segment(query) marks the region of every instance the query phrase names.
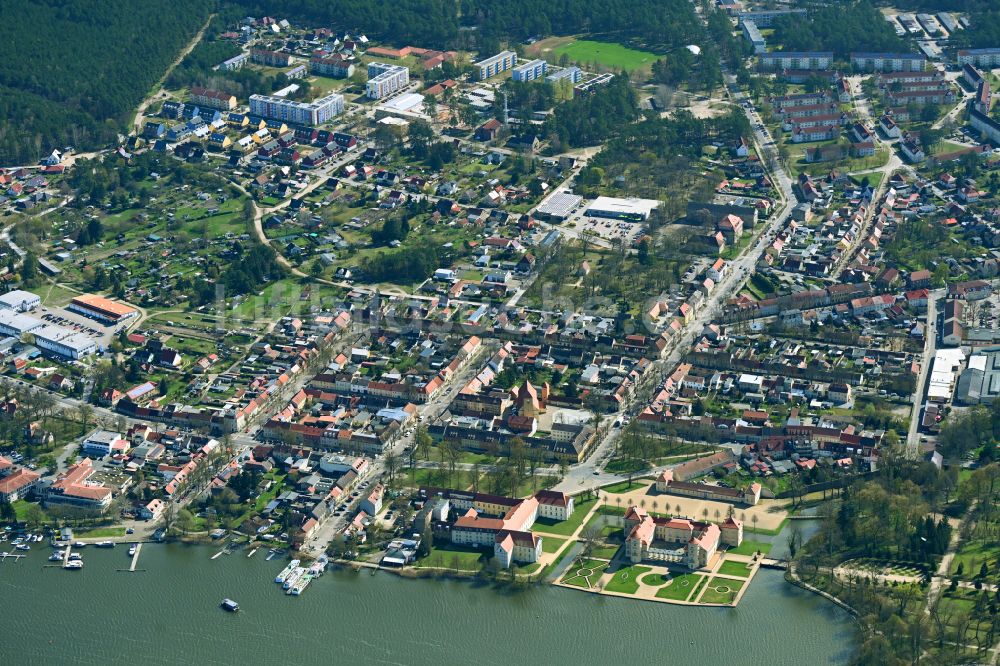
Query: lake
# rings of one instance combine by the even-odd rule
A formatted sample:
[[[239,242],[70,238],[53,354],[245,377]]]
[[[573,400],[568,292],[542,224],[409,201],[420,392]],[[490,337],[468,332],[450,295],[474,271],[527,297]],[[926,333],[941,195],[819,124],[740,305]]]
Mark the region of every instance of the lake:
[[[76,572],[44,567],[49,550],[36,545],[25,561],[0,563],[0,590],[6,606],[0,649],[0,663],[157,664],[230,664],[351,663],[435,665],[458,663],[497,664],[613,664],[625,657],[656,663],[678,664],[707,658],[730,664],[806,665],[848,663],[858,635],[849,616],[834,605],[785,583],[779,571],[761,570],[737,609],[694,608],[606,597],[543,585],[510,592],[469,581],[409,580],[387,573],[330,571],[298,597],[287,596],[273,580],[287,560],[265,561],[265,550],[249,559],[242,553],[209,559],[218,550],[202,546],[145,544],[135,573],[116,571],[128,566],[127,548],[81,550],[86,568]],[[224,613],[217,605],[227,596],[241,605],[239,614]]]

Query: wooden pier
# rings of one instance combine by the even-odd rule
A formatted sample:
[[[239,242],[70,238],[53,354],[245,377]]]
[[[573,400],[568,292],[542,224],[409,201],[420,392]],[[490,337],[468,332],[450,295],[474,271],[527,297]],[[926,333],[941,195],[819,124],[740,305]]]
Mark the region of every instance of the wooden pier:
[[[13,553],[4,552],[3,554],[0,554],[0,561],[5,561],[8,559],[13,559],[15,563],[26,556],[24,555]]]

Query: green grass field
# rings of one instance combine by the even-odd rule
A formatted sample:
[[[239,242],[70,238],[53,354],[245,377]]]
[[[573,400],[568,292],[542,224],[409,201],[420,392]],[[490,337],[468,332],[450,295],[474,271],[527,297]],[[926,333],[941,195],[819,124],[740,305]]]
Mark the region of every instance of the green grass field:
[[[547,536],[542,536],[542,550],[546,553],[556,553],[562,546],[565,542],[565,540]]]
[[[483,552],[477,550],[448,544],[443,546],[435,546],[428,556],[419,560],[414,564],[418,568],[446,568],[461,571],[475,571],[479,569],[479,562]]]
[[[639,588],[638,578],[652,570],[648,567],[634,565],[615,572],[612,578],[605,587],[605,591],[629,594],[635,594]]]
[[[719,569],[717,573],[745,578],[748,578],[750,572],[747,568],[745,563],[733,561],[724,561]]]
[[[712,603],[727,604],[733,602],[742,586],[739,582],[722,579],[714,579],[708,583],[708,586],[701,598],[699,603]]]
[[[703,577],[699,574],[685,574],[680,576],[675,577],[669,585],[659,590],[656,595],[659,598],[678,601],[686,601],[692,592],[701,581]]]
[[[551,534],[563,536],[569,536],[573,534],[580,525],[587,514],[591,509],[596,501],[596,499],[589,499],[581,501],[574,500],[574,510],[568,520],[559,522],[550,519],[540,518],[535,522],[533,529],[544,534]]]
[[[658,57],[654,53],[632,49],[619,44],[585,40],[576,40],[561,45],[551,50],[555,59],[565,54],[571,61],[583,64],[597,63],[608,68],[631,71],[650,66]]]
[[[772,543],[748,540],[744,540],[740,546],[735,548],[731,548],[727,551],[734,554],[751,556],[758,551],[762,552],[765,555],[769,553],[773,545]]]

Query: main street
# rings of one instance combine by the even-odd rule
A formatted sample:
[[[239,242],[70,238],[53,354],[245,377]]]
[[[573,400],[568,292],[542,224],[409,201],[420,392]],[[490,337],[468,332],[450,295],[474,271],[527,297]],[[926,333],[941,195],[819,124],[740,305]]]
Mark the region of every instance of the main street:
[[[499,349],[499,343],[494,340],[485,340],[467,360],[458,372],[448,378],[447,382],[425,403],[418,407],[418,419],[425,423],[430,423],[444,412],[455,396],[480,370],[482,362]],[[300,550],[304,554],[318,555],[324,552],[330,542],[344,530],[356,513],[358,506],[367,494],[362,490],[357,496],[352,496],[338,509],[342,509],[341,515],[334,515],[332,511],[314,530],[313,534],[307,539]],[[401,436],[391,443],[387,452],[375,458],[367,478],[370,483],[377,483],[386,472],[386,457],[391,455],[402,464],[407,451],[412,451],[416,426],[411,424],[405,428]]]
[[[923,401],[927,388],[927,381],[934,356],[935,356],[938,330],[937,323],[937,300],[945,296],[947,289],[942,288],[930,292],[928,299],[924,337],[924,349],[920,363],[920,373],[912,395],[912,403],[910,421],[906,441],[906,456],[913,460],[918,459],[920,454],[919,437],[919,426]]]

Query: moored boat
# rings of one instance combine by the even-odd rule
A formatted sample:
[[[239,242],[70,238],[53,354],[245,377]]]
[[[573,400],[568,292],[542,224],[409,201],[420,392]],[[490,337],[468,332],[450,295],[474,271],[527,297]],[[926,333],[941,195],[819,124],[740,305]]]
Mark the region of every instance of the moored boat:
[[[275,583],[282,584],[286,581],[288,577],[299,564],[301,560],[294,559],[277,575],[275,579]]]

